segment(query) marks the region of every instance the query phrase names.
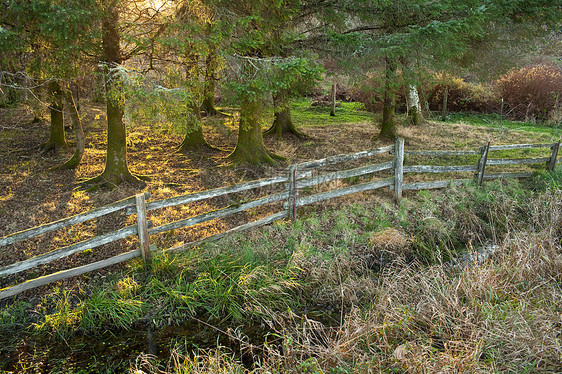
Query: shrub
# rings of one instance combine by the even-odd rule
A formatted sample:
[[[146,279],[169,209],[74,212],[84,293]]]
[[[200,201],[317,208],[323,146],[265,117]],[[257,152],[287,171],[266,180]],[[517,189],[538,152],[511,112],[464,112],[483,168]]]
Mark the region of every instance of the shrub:
[[[562,72],[558,66],[550,64],[540,64],[538,65],[533,65],[514,70],[501,77],[496,83],[499,92],[504,100],[505,111],[516,119],[528,121],[531,120],[547,120],[551,114],[557,110],[559,96],[562,91]]]
[[[447,107],[448,111],[459,112],[475,112],[482,113],[499,112],[499,106],[500,100],[494,88],[474,83],[470,83],[459,77],[452,76],[445,73],[441,73],[434,76],[433,84],[426,86],[429,109],[433,111],[442,111],[443,98],[445,87],[448,87],[448,94]]]

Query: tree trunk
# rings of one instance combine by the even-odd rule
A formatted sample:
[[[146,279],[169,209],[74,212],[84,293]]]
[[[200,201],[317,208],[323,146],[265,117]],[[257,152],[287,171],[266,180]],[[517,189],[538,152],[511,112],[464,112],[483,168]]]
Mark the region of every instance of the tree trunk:
[[[422,111],[419,97],[417,89],[415,85],[411,84],[410,83],[408,93],[408,114],[409,122],[414,125],[420,125],[422,118]]]
[[[445,121],[447,116],[447,112],[448,90],[448,86],[445,86],[443,97],[442,110],[442,120]]]
[[[124,94],[119,81],[119,75],[110,69],[118,67],[122,62],[122,58],[120,44],[120,37],[118,29],[119,12],[116,1],[107,1],[106,14],[102,21],[102,42],[104,57],[104,62],[106,66],[105,82],[106,100],[107,124],[107,145],[105,169],[98,179],[102,182],[117,185],[126,181],[137,181],[137,178],[132,175],[128,168],[126,142],[126,127],[123,120],[124,112]]]
[[[385,138],[392,139],[396,138],[395,107],[395,99],[396,93],[395,84],[396,71],[397,67],[396,62],[392,59],[387,57],[386,61],[385,78],[385,86],[383,108],[383,117],[381,125],[381,130],[379,134],[379,138]]]
[[[215,107],[215,102],[214,100],[216,84],[217,77],[216,77],[218,66],[218,58],[215,45],[211,45],[209,48],[209,52],[206,58],[205,63],[206,67],[205,74],[205,80],[203,94],[203,100],[201,108],[204,111],[209,115],[216,115],[217,111]]]
[[[274,118],[273,125],[263,134],[268,135],[274,135],[279,138],[282,138],[284,134],[292,134],[302,138],[306,136],[297,129],[292,120],[290,108],[289,96],[287,92],[280,92],[274,95],[273,99],[274,107]]]
[[[63,113],[64,109],[63,93],[59,82],[55,81],[51,81],[48,86],[50,101],[50,107],[49,105],[51,122],[50,127],[50,133],[49,138],[43,146],[43,151],[49,151],[53,150],[56,151],[68,147],[65,137],[64,124],[64,117]]]
[[[335,116],[336,100],[336,94],[337,86],[335,82],[333,84],[332,82],[331,95],[331,107],[330,116]]]
[[[253,164],[270,163],[274,163],[272,156],[266,149],[264,143],[260,124],[262,103],[258,100],[257,102],[252,102],[247,99],[243,99],[241,103],[240,112],[238,141],[235,150],[228,156],[235,163],[249,163]]]
[[[68,90],[69,91],[65,91],[65,95],[66,103],[70,110],[71,119],[73,128],[75,132],[76,142],[76,149],[74,155],[67,161],[55,169],[73,169],[77,167],[81,161],[84,153],[85,147],[85,139],[82,124],[79,116],[78,109],[75,103],[72,92]]]
[[[204,148],[215,149],[207,143],[204,137],[202,129],[201,116],[200,110],[198,105],[193,105],[189,108],[194,114],[195,119],[194,123],[190,124],[192,127],[187,129],[183,140],[181,144],[178,149],[178,152],[183,153],[194,150]]]

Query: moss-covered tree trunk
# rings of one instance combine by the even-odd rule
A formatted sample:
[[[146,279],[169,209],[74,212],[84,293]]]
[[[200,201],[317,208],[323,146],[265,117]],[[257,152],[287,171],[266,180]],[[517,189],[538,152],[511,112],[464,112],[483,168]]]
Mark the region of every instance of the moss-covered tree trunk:
[[[264,133],[267,135],[274,135],[281,139],[284,134],[292,134],[301,137],[306,137],[296,127],[292,120],[290,108],[289,95],[285,90],[274,95],[273,99],[274,107],[274,120],[272,126]]]
[[[270,163],[275,162],[271,155],[267,150],[264,143],[260,124],[262,104],[259,100],[255,101],[251,101],[247,99],[243,99],[241,103],[240,112],[238,141],[234,151],[228,156],[234,163],[249,163],[253,164]]]
[[[62,89],[59,82],[55,81],[51,81],[48,86],[50,102],[49,108],[50,112],[50,133],[49,138],[43,146],[43,151],[50,151],[52,150],[57,151],[68,146],[65,138],[64,121],[64,99]]]
[[[396,130],[395,116],[396,78],[396,72],[397,66],[395,61],[391,58],[387,57],[386,61],[385,76],[384,101],[383,102],[383,115],[379,137],[382,138],[394,139],[397,135]]]
[[[123,120],[124,112],[124,101],[121,83],[118,75],[112,70],[122,63],[122,54],[120,44],[120,37],[118,29],[119,12],[118,7],[118,1],[111,0],[105,2],[106,6],[106,13],[102,21],[102,42],[104,57],[104,62],[106,66],[105,86],[106,96],[107,130],[107,145],[105,169],[99,178],[101,182],[117,185],[126,181],[136,181],[137,179],[131,173],[128,168],[126,142],[126,127]]]
[[[207,143],[204,137],[203,133],[200,110],[198,105],[194,105],[190,107],[190,108],[196,121],[187,121],[190,122],[194,122],[191,127],[186,129],[186,134],[185,132],[184,138],[181,144],[178,148],[178,152],[183,153],[193,150],[202,149],[202,148],[215,149]]]
[[[217,111],[215,107],[215,93],[217,76],[218,64],[218,58],[216,50],[217,46],[213,45],[210,45],[208,54],[205,61],[205,80],[203,94],[203,100],[201,108],[204,111],[209,115],[216,115]]]
[[[63,164],[56,168],[58,169],[73,169],[77,167],[81,161],[85,150],[85,139],[82,124],[79,116],[78,109],[76,105],[71,91],[67,90],[65,93],[66,104],[69,109],[73,128],[74,128],[76,140],[76,148],[75,152],[71,158]]]

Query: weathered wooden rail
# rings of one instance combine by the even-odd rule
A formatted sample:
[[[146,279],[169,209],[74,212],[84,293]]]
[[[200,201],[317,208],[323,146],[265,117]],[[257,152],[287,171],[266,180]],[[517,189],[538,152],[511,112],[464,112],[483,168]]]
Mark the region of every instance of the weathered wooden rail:
[[[414,190],[444,188],[451,185],[458,185],[474,179],[480,184],[485,180],[500,178],[519,178],[528,177],[533,173],[521,172],[486,174],[486,166],[496,166],[545,163],[547,170],[553,170],[557,162],[560,143],[542,144],[485,145],[478,150],[446,151],[416,150],[405,150],[403,139],[398,139],[394,145],[351,154],[339,155],[292,165],[287,168],[286,175],[263,179],[146,203],[151,194],[147,192],[71,217],[22,231],[0,238],[0,248],[50,232],[61,229],[122,210],[129,214],[137,214],[137,225],[130,226],[49,252],[41,255],[0,268],[0,278],[28,270],[77,253],[135,235],[139,238],[140,249],[127,252],[100,261],[37,278],[0,290],[0,300],[16,295],[27,290],[95,270],[100,269],[141,256],[147,264],[151,261],[150,237],[157,234],[192,226],[272,203],[284,201],[283,209],[255,221],[246,223],[223,232],[189,243],[166,249],[174,253],[181,252],[208,241],[218,239],[236,232],[241,232],[288,217],[294,221],[297,216],[297,208],[329,199],[387,187],[394,192],[397,202],[401,199],[403,190]],[[148,212],[169,207],[174,207],[240,192],[247,191],[280,184],[285,184],[284,191],[155,227],[148,218]],[[404,165],[405,156],[420,156],[439,157],[479,155],[478,163],[469,165]],[[550,147],[551,153],[546,157],[499,159],[489,159],[489,152]],[[313,172],[329,166],[360,160],[382,154],[392,154],[394,160],[315,175]],[[475,173],[469,178],[441,180],[426,182],[404,183],[404,174],[417,174],[421,173]],[[370,176],[371,180],[364,183],[347,186],[332,190],[301,196],[311,187],[342,179]],[[388,176],[380,175],[387,170]]]

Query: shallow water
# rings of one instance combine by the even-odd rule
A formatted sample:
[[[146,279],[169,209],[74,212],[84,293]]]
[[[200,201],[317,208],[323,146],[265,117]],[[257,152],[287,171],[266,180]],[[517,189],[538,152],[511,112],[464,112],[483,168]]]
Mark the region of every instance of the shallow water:
[[[262,345],[269,330],[263,325],[238,326],[235,330],[226,326],[216,327],[198,320],[189,320],[178,326],[169,326],[155,330],[152,326],[125,330],[108,331],[100,334],[75,333],[70,339],[57,336],[41,337],[29,333],[15,341],[5,344],[10,337],[0,337],[1,351],[0,371],[16,372],[55,373],[64,373],[79,372],[84,373],[127,372],[140,353],[149,353],[166,362],[172,349],[177,348],[184,352],[221,346],[230,349],[246,366],[251,367],[256,357],[244,350],[241,341],[255,345]]]

